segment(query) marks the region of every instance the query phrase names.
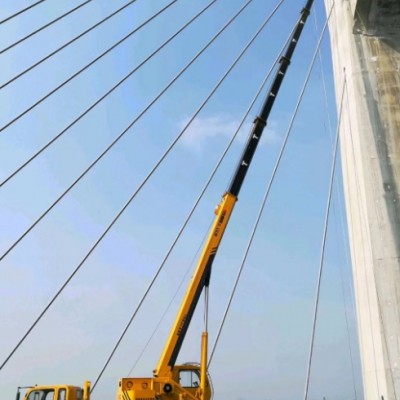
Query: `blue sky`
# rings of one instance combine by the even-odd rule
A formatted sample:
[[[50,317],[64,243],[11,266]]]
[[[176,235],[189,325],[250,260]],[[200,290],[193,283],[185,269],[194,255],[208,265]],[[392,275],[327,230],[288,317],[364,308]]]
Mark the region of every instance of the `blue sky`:
[[[0,374],[0,384],[7,398],[14,394],[16,386],[35,383],[82,383],[84,379],[94,380],[199,193],[297,19],[304,0],[287,0],[170,154],[45,317]],[[302,396],[304,384],[332,152],[331,138],[336,122],[328,34],[322,43],[323,77],[318,63],[314,70],[248,260],[210,370],[216,391],[215,399],[260,397],[288,400]],[[113,149],[0,264],[0,287],[2,303],[0,310],[0,355],[2,360],[110,222],[246,44],[277,2],[253,0],[243,14],[135,125]],[[157,94],[246,1],[218,0],[207,12],[16,177],[0,189],[1,253],[48,207]],[[0,134],[0,175],[1,181],[155,49],[208,2],[181,0],[73,81]],[[325,16],[323,1],[317,1],[297,50],[245,184],[213,268],[211,292],[210,335],[213,341],[263,195],[313,53]],[[361,397],[358,355],[346,239],[340,173],[338,169],[328,240],[309,398],[354,398],[345,314],[347,308],[357,391]],[[213,211],[228,184],[251,123],[261,104],[257,102],[232,148],[222,164],[149,297],[93,395],[94,399],[114,398],[118,379],[127,375],[188,270],[212,220]],[[5,124],[169,2],[139,0],[122,13],[0,91],[0,125]],[[121,6],[125,1],[94,0],[68,17],[1,55],[0,80],[6,81]],[[32,10],[0,26],[0,50],[76,5],[80,2],[48,0]],[[132,375],[149,376],[155,367],[183,293],[184,283]],[[200,305],[181,353],[180,361],[198,361],[203,309]],[[0,19],[29,4],[25,1],[3,1]],[[324,99],[323,79],[328,89]]]

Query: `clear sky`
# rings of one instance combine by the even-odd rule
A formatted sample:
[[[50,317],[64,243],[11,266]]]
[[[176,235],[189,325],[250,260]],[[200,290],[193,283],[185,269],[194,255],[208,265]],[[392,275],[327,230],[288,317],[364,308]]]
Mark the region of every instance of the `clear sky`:
[[[150,281],[298,17],[305,0],[287,0],[140,193],[0,374],[1,399],[13,398],[17,385],[64,383],[81,385],[85,379],[94,380]],[[329,36],[325,34],[320,61],[316,64],[266,207],[210,369],[215,389],[215,400],[255,398],[285,400],[302,398],[304,387],[332,154],[332,139],[337,125],[329,49]],[[2,361],[84,256],[203,101],[278,2],[269,0],[253,0],[245,11],[97,165],[0,264],[0,361]],[[102,151],[132,121],[245,2],[241,0],[218,0],[210,9],[42,154],[0,189],[0,249],[2,255]],[[177,30],[210,1],[179,0],[165,12],[41,104],[0,133],[0,176],[1,182]],[[227,187],[251,123],[261,104],[259,99],[150,294],[92,396],[96,400],[115,398],[118,379],[128,374],[164,313],[164,319],[133,371],[132,376],[152,376],[184,291],[195,256],[214,216],[213,211]],[[213,342],[263,196],[326,16],[323,1],[317,0],[272,113],[265,136],[253,162],[213,268],[210,296],[210,342]],[[338,168],[328,238],[309,399],[354,399],[354,385],[359,399],[362,395],[351,283],[340,174]],[[169,2],[137,0],[134,4],[36,68],[0,90],[0,126],[5,125]],[[0,81],[1,85],[127,2],[127,0],[92,0],[76,12],[0,55]],[[83,1],[49,0],[0,26],[0,51]],[[178,361],[198,361],[203,314],[201,301]],[[2,0],[0,20],[30,4],[24,0]]]

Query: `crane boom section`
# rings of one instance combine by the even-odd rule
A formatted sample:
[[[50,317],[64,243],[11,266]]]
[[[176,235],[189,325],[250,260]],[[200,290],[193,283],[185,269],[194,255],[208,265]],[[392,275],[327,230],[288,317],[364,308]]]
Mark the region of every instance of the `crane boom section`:
[[[200,296],[203,288],[208,285],[213,261],[234,207],[237,197],[230,193],[226,193],[223,197],[221,202],[215,211],[216,215],[215,219],[210,231],[202,253],[200,257],[194,274],[187,290],[185,296],[166,345],[154,374],[157,377],[170,377],[183,341]]]
[[[307,0],[306,5],[302,11],[285,52],[281,58],[275,76],[259,114],[255,119],[245,147],[237,166],[235,173],[228,189],[216,211],[216,217],[191,281],[158,365],[153,374],[157,377],[171,377],[176,360],[199,298],[204,286],[208,286],[212,264],[240,191],[254,154],[260,141],[261,136],[266,125],[271,111],[288,68],[293,54],[309,14],[314,0]]]

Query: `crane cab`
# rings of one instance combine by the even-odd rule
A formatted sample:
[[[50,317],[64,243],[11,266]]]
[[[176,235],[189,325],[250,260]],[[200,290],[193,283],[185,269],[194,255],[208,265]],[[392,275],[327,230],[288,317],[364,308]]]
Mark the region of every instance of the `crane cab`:
[[[178,382],[180,386],[195,397],[199,391],[200,385],[200,365],[194,364],[185,364],[183,365],[175,366],[172,372],[172,376],[175,382]],[[207,373],[206,379],[204,400],[210,400],[212,396],[212,389],[210,377]]]
[[[123,378],[119,381],[119,385],[117,395],[117,400],[124,400],[128,399],[135,400],[155,400],[156,398],[162,400],[200,400],[200,366],[196,364],[185,364],[183,365],[177,365],[173,367],[171,377],[135,378]],[[204,400],[211,400],[212,396],[212,389],[211,382],[207,374],[205,386]]]
[[[84,387],[84,388],[68,385],[52,385],[28,387],[24,397],[24,400],[90,400],[90,382],[86,381]],[[16,396],[16,400],[21,400],[21,395],[20,391],[21,387],[19,387]]]

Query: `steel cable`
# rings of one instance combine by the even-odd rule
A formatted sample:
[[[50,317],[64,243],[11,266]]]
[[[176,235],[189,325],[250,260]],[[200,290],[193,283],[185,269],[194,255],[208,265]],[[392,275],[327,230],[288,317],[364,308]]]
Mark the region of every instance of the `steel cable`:
[[[339,140],[339,131],[341,123],[343,100],[345,91],[344,87],[346,82],[344,79],[343,85],[341,99],[337,129],[333,155],[332,165],[329,184],[328,200],[327,203],[324,224],[323,239],[321,249],[320,261],[318,273],[316,295],[312,325],[312,331],[310,343],[310,348],[307,366],[307,370],[304,394],[304,400],[308,399],[309,386],[313,353],[315,340],[316,326],[318,311],[323,270],[327,237],[333,190],[334,180],[335,175]]]
[[[218,0],[213,0],[173,34],[156,49],[136,66],[103,95],[90,106],[40,149],[21,165],[16,170],[0,183],[0,188],[9,181],[23,169],[38,156],[55,142],[69,130],[73,126],[115,90],[135,73],[160,51],[182,32],[193,22],[198,18],[210,7]],[[200,55],[202,53],[198,53],[194,59],[182,69],[169,85],[144,109],[135,119],[130,126],[123,131],[117,138],[119,140],[133,124],[137,122],[137,121],[168,89],[189,67]],[[107,147],[106,152],[116,143],[112,142],[111,146]],[[216,38],[215,36],[212,40],[213,42]],[[173,2],[168,5],[171,5],[175,2]],[[210,41],[208,47],[212,42]]]
[[[351,343],[349,318],[346,303],[346,295],[345,288],[347,282],[351,293],[351,307],[354,313],[355,309],[354,298],[355,298],[353,289],[351,283],[346,281],[344,274],[344,266],[341,266],[340,272],[345,322],[347,334],[347,343],[349,351],[349,356],[352,375],[353,391],[355,400],[358,398],[356,386],[355,369],[353,358],[353,352]],[[341,237],[346,260],[345,265],[351,273],[351,260],[345,240],[346,232],[344,224],[344,213],[341,201],[340,200],[344,197],[344,193],[340,193],[338,189],[336,193],[338,208],[338,219],[340,220],[341,234],[340,236],[339,229],[335,223],[338,238]],[[330,116],[326,83],[325,78],[325,73],[321,51],[318,52],[319,64],[321,73],[322,89],[324,100],[325,113],[329,119],[327,123],[330,138],[332,145],[332,149],[334,146],[334,140],[332,130],[332,124]],[[316,14],[314,12],[314,23],[316,32],[318,31],[318,27]],[[336,215],[335,206],[333,202],[333,215]]]
[[[72,9],[53,20],[46,24],[40,28],[34,31],[10,45],[0,51],[0,55],[4,53],[14,47],[20,44],[31,37],[57,22],[84,6],[93,1],[94,0],[85,0],[85,1]]]
[[[273,69],[273,66],[269,71],[264,79],[251,103],[248,108],[235,132],[233,137],[228,144],[210,177],[207,182],[202,192],[201,197],[203,196],[221,163],[234,141],[242,126],[249,114],[255,103],[265,86],[268,80]],[[155,328],[150,338],[146,343],[142,351],[131,368],[127,376],[129,376],[133,370],[136,366],[141,357],[144,353],[144,351],[149,344],[151,340],[154,336],[161,322],[165,316],[172,303],[175,298],[187,275],[190,271],[190,268],[194,261],[192,261],[183,278],[178,287],[178,288],[169,304],[166,308],[159,322]],[[286,48],[287,41],[285,45],[281,50],[273,65],[277,64],[285,46]],[[192,212],[188,215],[187,220],[191,217]],[[212,222],[209,227],[211,229]],[[199,249],[198,251],[196,254],[199,254]],[[205,237],[203,241],[205,241]]]
[[[27,235],[65,196],[97,163],[129,130],[160,98],[194,62],[238,16],[252,0],[248,0],[241,8],[220,30],[192,59],[164,88],[142,111],[112,142],[75,180],[47,209],[8,249],[4,252],[0,258],[1,262]],[[213,0],[207,7],[211,6],[218,0]],[[197,113],[201,111],[198,109]],[[204,107],[205,103],[201,106]],[[188,124],[185,129],[186,131]]]
[[[165,317],[168,311],[172,305],[175,299],[183,285],[188,275],[192,269],[192,267],[199,255],[207,238],[209,230],[210,230],[213,222],[211,222],[205,232],[202,240],[193,258],[185,272],[183,277],[178,285],[176,290],[168,305],[165,309],[162,315],[152,333],[130,370],[127,376],[129,376],[132,372],[140,360],[144,353]]]
[[[138,0],[131,0],[123,6],[118,9],[84,31],[60,47],[50,53],[46,56],[35,63],[26,69],[16,75],[4,83],[0,85],[0,90],[4,88],[36,67],[42,63],[56,54],[84,36],[88,33],[96,28],[126,8]]]
[[[147,288],[125,327],[116,344],[110,354],[98,377],[97,377],[93,386],[93,389],[103,374],[108,365],[128,330],[147,296],[166,263],[172,252],[187,226],[193,214],[204,195],[210,184],[226,155],[231,147],[250,112],[263,89],[282,53],[282,48],[272,67],[268,72],[240,122],[237,128],[225,149],[219,159],[207,181],[187,216],[161,263]],[[176,296],[179,289],[183,282],[182,280],[177,291],[165,311],[161,319],[165,316],[172,302]],[[159,325],[158,323],[146,346],[147,346],[153,336]],[[129,373],[131,372],[137,363],[144,351],[144,349]],[[189,268],[185,275],[189,272]]]
[[[218,330],[217,334],[209,359],[208,366],[210,365],[220,338],[226,319],[228,313],[239,281],[250,249],[256,232],[272,186],[289,138],[292,131],[293,125],[303,98],[315,63],[316,57],[322,41],[322,39],[326,30],[329,19],[328,18],[321,33],[317,47],[310,64],[306,77],[289,124],[289,126],[285,136],[269,182],[259,211],[248,243],[232,289],[230,297]]]
[[[10,121],[0,128],[0,132],[3,131],[29,112],[71,81],[76,77],[93,65],[102,58],[138,31],[159,15],[173,4],[179,0],[174,0],[168,4],[151,17],[137,27],[113,45],[94,59],[88,64],[76,72],[64,81],[59,85],[33,104],[26,109],[21,113],[15,117]]]
[[[203,237],[203,239],[197,250],[195,255],[192,260],[185,272],[183,277],[178,285],[176,290],[168,305],[165,309],[157,324],[149,338],[143,347],[140,353],[126,376],[130,376],[130,375],[135,368],[138,363],[155,335],[159,327],[167,314],[168,311],[172,305],[181,288],[189,273],[192,269],[192,267],[198,256],[200,252],[207,237],[209,231],[213,223],[211,222]]]
[[[46,0],[40,0],[35,3],[31,4],[31,5],[24,8],[7,17],[0,21],[0,25],[14,18],[31,9],[37,5],[45,1]]]
[[[16,345],[0,366],[0,370],[4,367],[13,355],[25,340],[34,328],[46,313],[55,301],[86,261],[97,247],[113,226],[130,204],[139,192],[147,182],[170,152],[183,134],[195,118],[225,79],[228,74],[233,68],[261,31],[266,24],[272,17],[280,6],[285,0],[281,0],[280,2],[262,25],[255,35],[245,47],[229,69],[228,71],[214,88],[211,94],[206,99],[191,119],[182,130],[155,165],[147,176],[120,210],[105,230],[95,242],[89,251],[59,289],[50,301]]]

